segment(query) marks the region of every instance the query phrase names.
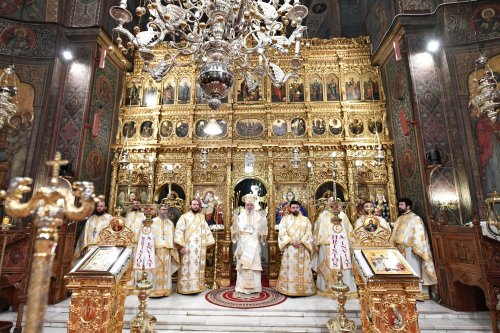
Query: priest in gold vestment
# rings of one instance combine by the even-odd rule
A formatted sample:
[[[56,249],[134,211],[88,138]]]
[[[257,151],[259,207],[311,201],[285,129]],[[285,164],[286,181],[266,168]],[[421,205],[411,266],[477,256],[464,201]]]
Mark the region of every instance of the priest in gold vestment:
[[[156,297],[169,296],[172,291],[172,275],[176,272],[179,267],[179,255],[174,246],[174,224],[168,217],[168,208],[166,205],[162,205],[159,210],[159,215],[153,219],[153,222],[151,227],[154,238],[155,256],[155,267],[152,271],[153,279],[152,278],[153,287],[150,293],[150,297]]]
[[[132,207],[131,211],[128,212],[126,216],[126,226],[133,231],[135,235],[134,242],[137,242],[137,239],[140,233],[140,231],[142,227],[142,223],[146,217],[145,217],[144,213],[141,212],[140,208],[141,202],[138,198],[134,198],[132,202]]]
[[[437,279],[430,246],[427,233],[422,219],[417,215],[411,211],[412,205],[412,201],[407,198],[402,198],[398,200],[398,207],[400,215],[394,224],[394,228],[390,239],[403,255],[413,269],[423,281],[421,285],[422,292],[417,300],[429,299],[429,293],[428,286],[437,284]]]
[[[74,259],[81,257],[87,250],[89,246],[98,244],[100,231],[107,227],[112,218],[112,216],[106,212],[107,207],[104,201],[99,201],[96,205],[94,215],[90,216],[86,221],[85,226],[78,240],[77,245],[75,251]]]
[[[237,277],[236,282],[235,291],[243,294],[259,293],[262,291],[261,278],[262,269],[261,262],[261,243],[264,244],[267,237],[267,220],[264,211],[255,211],[255,205],[256,197],[251,194],[245,195],[245,209],[234,218],[231,230],[231,236],[233,243],[238,244],[235,252]]]
[[[312,271],[311,260],[313,252],[313,245],[312,228],[309,219],[301,214],[300,209],[300,203],[294,200],[289,203],[290,214],[283,217],[279,225],[278,245],[282,253],[281,267],[277,284],[277,290],[283,294],[293,296],[309,296],[316,293],[316,288],[313,277]]]
[[[179,251],[181,255],[180,264],[181,266],[178,273],[177,292],[181,294],[191,294],[201,292],[205,290],[205,277],[206,255],[207,247],[216,243],[204,216],[200,213],[201,209],[200,203],[197,199],[193,199],[190,205],[191,210],[180,217],[175,228],[174,241],[179,247]]]
[[[349,240],[353,229],[351,224],[346,214],[342,211],[339,203],[333,202],[333,198],[329,198],[329,205],[319,216],[315,224],[313,235],[315,244],[318,248],[313,258],[313,270],[317,272],[317,280],[316,284],[318,291],[318,295],[327,296],[332,294],[331,286],[336,282],[336,275],[330,267],[331,253],[330,244],[333,232],[333,225],[332,218],[334,218],[334,214],[338,214],[338,216],[342,221],[341,223]],[[343,280],[349,287],[348,297],[355,297],[357,294],[357,289],[354,278],[354,275],[351,269],[343,269]]]

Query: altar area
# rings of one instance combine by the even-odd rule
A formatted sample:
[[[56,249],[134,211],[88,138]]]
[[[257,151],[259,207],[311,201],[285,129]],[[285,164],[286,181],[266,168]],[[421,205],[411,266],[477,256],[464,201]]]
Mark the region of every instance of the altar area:
[[[337,302],[327,298],[319,296],[288,298],[282,303],[272,307],[253,309],[233,309],[221,307],[210,303],[205,299],[206,292],[196,295],[180,295],[176,293],[169,297],[158,299],[148,299],[148,312],[156,317],[158,322],[154,330],[159,333],[176,332],[328,332],[326,322],[337,315]],[[419,314],[419,326],[422,333],[439,333],[452,332],[456,333],[477,332],[491,332],[491,324],[488,312],[456,312],[441,306],[433,301],[417,302]],[[70,299],[48,307],[45,317],[44,332],[49,333],[59,333],[66,332]],[[130,332],[130,321],[137,311],[138,301],[136,296],[128,296],[126,304],[123,332]],[[360,319],[361,312],[358,299],[346,301],[347,316],[358,324],[358,332],[361,332]],[[16,316],[15,312],[0,313],[0,321],[4,320],[15,321]]]

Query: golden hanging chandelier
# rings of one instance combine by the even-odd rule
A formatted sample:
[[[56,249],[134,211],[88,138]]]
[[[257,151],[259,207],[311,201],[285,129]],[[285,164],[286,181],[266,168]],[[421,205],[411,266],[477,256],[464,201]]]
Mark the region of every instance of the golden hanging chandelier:
[[[133,15],[127,8],[127,0],[120,0],[119,5],[111,7],[110,14],[119,24],[113,30],[130,39],[124,47],[120,35],[116,40],[118,47],[123,53],[136,48],[145,65],[144,70],[150,73],[155,81],[160,82],[174,66],[189,66],[195,62],[199,67],[200,73],[197,83],[204,93],[210,107],[215,110],[221,105],[221,100],[229,94],[234,81],[234,72],[242,73],[250,92],[258,88],[259,80],[268,76],[275,86],[281,87],[290,77],[296,76],[296,70],[301,67],[300,52],[300,42],[306,29],[302,24],[309,10],[297,0],[144,0],[134,10],[139,22],[130,33],[123,25],[133,20]],[[282,54],[288,54],[290,47],[294,47],[294,53],[290,60],[287,73],[269,57],[270,50]],[[174,52],[163,59],[152,68],[151,64],[155,59],[152,49],[164,40]],[[191,61],[180,63],[178,57],[188,57]],[[140,21],[146,18],[145,31],[141,29]]]

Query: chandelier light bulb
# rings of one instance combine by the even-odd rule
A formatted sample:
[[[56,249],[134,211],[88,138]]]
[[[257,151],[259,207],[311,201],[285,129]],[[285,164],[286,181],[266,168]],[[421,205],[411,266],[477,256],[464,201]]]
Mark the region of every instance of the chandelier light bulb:
[[[211,118],[210,118],[207,124],[204,128],[204,130],[203,130],[205,134],[212,136],[220,135],[223,131],[221,127],[218,123],[216,119],[213,117]]]

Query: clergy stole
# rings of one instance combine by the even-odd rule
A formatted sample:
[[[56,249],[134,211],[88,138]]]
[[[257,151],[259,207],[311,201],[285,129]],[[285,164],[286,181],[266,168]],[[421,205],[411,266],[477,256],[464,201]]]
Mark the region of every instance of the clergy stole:
[[[330,268],[339,270],[342,269],[348,269],[352,268],[350,251],[349,247],[348,238],[345,230],[341,224],[333,224],[333,231],[330,238]]]
[[[153,235],[151,231],[144,233],[144,228],[142,228],[140,236],[138,242],[136,254],[134,262],[134,269],[154,269],[156,265],[155,260],[155,251]]]

